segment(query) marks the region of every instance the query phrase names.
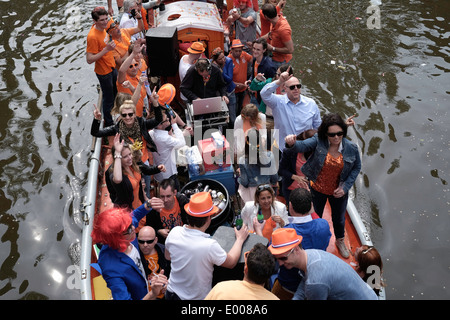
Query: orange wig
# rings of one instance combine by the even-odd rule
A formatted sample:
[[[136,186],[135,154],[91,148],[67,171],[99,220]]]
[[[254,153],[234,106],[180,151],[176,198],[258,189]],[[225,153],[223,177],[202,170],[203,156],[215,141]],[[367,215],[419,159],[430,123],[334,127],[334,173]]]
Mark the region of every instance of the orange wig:
[[[100,243],[108,246],[121,252],[124,252],[127,248],[130,242],[125,238],[123,234],[128,228],[132,222],[132,212],[126,208],[118,208],[114,207],[95,216],[94,221],[93,230],[91,236],[95,244],[96,243]]]

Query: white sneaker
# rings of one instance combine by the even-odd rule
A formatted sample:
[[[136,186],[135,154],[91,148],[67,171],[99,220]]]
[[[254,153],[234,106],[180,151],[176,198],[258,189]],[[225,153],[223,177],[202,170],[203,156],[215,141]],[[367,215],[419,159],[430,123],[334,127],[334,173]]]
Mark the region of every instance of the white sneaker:
[[[344,238],[340,238],[336,239],[336,246],[338,249],[340,253],[343,258],[348,258],[349,256],[349,251],[346,246],[344,240]]]

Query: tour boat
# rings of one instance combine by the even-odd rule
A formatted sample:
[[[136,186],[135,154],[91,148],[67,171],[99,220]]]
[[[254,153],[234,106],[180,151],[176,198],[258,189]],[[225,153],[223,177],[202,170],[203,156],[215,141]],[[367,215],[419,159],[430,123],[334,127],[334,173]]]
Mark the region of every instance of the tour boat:
[[[96,245],[92,243],[91,234],[95,215],[113,207],[105,181],[105,171],[113,162],[111,150],[113,136],[106,145],[103,138],[94,138],[91,157],[89,161],[89,168],[87,189],[82,209],[83,219],[80,265],[81,286],[80,291],[82,300],[99,300],[112,299],[111,293],[102,277],[97,264],[97,260],[99,251]],[[224,47],[223,25],[222,21],[232,7],[232,0],[220,10],[212,3],[193,1],[164,1],[165,10],[154,9],[155,28],[148,30],[154,32],[159,28],[176,28],[177,32],[178,51],[175,55],[181,56],[192,41],[203,41],[207,46],[207,52],[208,56],[213,49],[219,46]],[[346,216],[345,239],[348,248],[353,252],[361,245],[372,246],[371,238],[352,200],[349,199]],[[346,259],[342,258],[335,246],[333,235],[327,250],[339,257],[351,265],[355,267],[355,260],[353,255]],[[178,76],[167,75],[160,80],[172,83],[178,88],[179,83]],[[323,217],[329,221],[331,231],[332,227],[330,208],[327,204]],[[98,105],[101,105],[101,91],[100,96]]]

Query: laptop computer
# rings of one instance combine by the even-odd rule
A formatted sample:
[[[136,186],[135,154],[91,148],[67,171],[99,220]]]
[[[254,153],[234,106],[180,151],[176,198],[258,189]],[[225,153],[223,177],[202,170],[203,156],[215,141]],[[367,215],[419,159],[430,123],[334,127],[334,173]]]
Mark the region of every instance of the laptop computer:
[[[226,104],[222,99],[222,97],[213,97],[211,98],[207,98],[195,100],[192,101],[192,115],[197,116],[195,115],[200,115],[220,112],[227,111]]]

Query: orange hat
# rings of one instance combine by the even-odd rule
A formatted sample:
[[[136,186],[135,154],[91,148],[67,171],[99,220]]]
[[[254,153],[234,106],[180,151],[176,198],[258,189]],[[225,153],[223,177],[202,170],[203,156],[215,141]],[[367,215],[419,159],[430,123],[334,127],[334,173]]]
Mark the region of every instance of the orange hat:
[[[273,255],[277,255],[285,253],[297,246],[302,242],[302,236],[296,233],[295,229],[291,228],[279,228],[272,233],[272,244],[268,248]]]
[[[231,48],[236,48],[243,47],[245,46],[241,43],[240,39],[234,39],[232,42]]]
[[[162,85],[160,89],[158,90],[158,94],[159,98],[158,101],[160,105],[170,104],[174,98],[176,94],[176,90],[174,86],[172,84],[168,83],[167,83],[163,85]]]
[[[217,213],[220,209],[214,205],[210,193],[208,192],[200,192],[191,196],[190,201],[184,207],[185,211],[190,215],[196,217],[207,217]]]
[[[186,50],[189,52],[195,54],[200,54],[204,52],[206,50],[201,42],[193,42],[191,46]]]
[[[115,21],[111,18],[108,22],[107,25],[106,29],[105,29],[108,34],[109,32],[109,31],[113,29],[117,26],[118,26],[119,23]]]

